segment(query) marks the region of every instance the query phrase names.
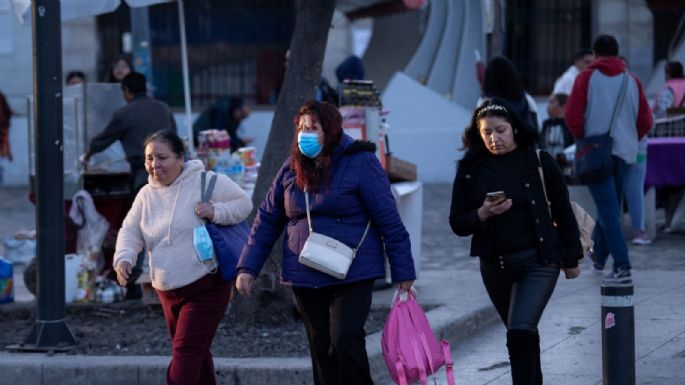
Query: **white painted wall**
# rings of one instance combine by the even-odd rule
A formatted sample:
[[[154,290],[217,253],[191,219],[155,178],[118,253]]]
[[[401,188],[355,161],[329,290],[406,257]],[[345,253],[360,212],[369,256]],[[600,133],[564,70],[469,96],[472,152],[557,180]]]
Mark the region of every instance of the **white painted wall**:
[[[652,58],[653,48],[653,18],[645,0],[603,0],[592,2],[593,28],[592,40],[600,34],[611,34],[617,38],[619,45],[619,54],[628,59],[630,70],[644,83],[648,82],[653,72]]]
[[[261,109],[259,110],[252,110],[251,114],[241,124],[239,131],[241,136],[252,137],[254,140],[251,146],[255,147],[257,160],[259,162],[261,160],[268,137],[272,122],[274,113],[274,109]]]
[[[394,156],[416,164],[419,181],[426,182],[452,182],[455,174],[456,162],[461,155],[461,136],[471,115],[471,111],[451,102],[436,92],[422,85],[402,72],[398,72],[393,77],[383,93],[384,108],[390,111],[386,120],[389,124],[389,147]]]

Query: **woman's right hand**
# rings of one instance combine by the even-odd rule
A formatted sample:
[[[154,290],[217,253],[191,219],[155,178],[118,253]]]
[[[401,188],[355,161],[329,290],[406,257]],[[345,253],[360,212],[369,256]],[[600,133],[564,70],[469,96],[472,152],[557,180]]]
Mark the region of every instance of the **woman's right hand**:
[[[482,206],[478,209],[477,213],[480,221],[485,222],[489,218],[493,216],[499,215],[505,212],[511,208],[512,204],[512,199],[507,199],[503,201],[495,203],[490,201],[486,198],[484,201]]]
[[[236,283],[236,288],[240,294],[244,296],[249,297],[251,292],[254,281],[254,276],[249,273],[241,273],[237,276]]]
[[[128,280],[132,271],[132,264],[127,261],[121,261],[115,265],[115,271],[117,275],[117,279],[118,283],[122,286],[126,286],[128,284]]]

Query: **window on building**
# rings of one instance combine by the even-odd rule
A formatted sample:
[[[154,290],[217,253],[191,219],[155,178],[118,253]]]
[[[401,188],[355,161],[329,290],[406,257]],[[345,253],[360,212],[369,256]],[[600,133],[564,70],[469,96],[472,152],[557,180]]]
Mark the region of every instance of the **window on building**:
[[[554,82],[571,64],[574,53],[583,48],[591,48],[591,0],[511,0],[506,3],[506,18],[507,22],[504,53],[517,67],[521,73],[527,92],[536,95],[548,95],[552,90]]]
[[[290,43],[294,27],[295,15],[294,0],[194,0],[185,2],[186,35],[192,105],[194,109],[202,109],[221,97],[242,96],[249,104],[275,104],[283,80],[285,55]],[[176,108],[184,104],[181,53],[177,3],[173,3],[156,5],[149,8],[149,25],[153,84],[155,97]],[[112,14],[99,17],[98,22],[99,35],[104,52],[111,56],[120,48],[119,37],[125,31],[118,22],[111,21],[116,16]],[[105,66],[109,64],[101,60]]]

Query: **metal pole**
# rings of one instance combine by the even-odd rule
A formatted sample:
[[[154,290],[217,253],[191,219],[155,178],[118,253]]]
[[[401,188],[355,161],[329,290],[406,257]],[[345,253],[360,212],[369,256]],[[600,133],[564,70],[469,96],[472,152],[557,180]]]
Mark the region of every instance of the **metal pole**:
[[[179,25],[181,45],[181,51],[182,67],[184,90],[185,117],[184,122],[186,129],[187,140],[189,156],[194,156],[194,140],[191,122],[191,99],[189,77],[188,60],[186,36],[184,9],[184,5],[183,0],[177,0],[179,15]]]
[[[18,349],[45,351],[68,350],[76,344],[75,338],[65,321],[64,229],[63,168],[63,121],[60,0],[34,0],[32,5],[34,88],[36,136],[35,144],[37,205],[36,210],[38,274],[36,323],[24,343]]]
[[[145,75],[148,85],[148,93],[154,97],[154,90],[152,86],[154,83],[152,67],[152,59],[150,45],[150,39],[149,16],[148,7],[131,7],[130,14],[133,45],[133,63],[135,71]]]
[[[636,381],[635,368],[634,317],[633,287],[630,283],[620,285],[601,285],[602,311],[602,347],[603,385],[635,385]]]

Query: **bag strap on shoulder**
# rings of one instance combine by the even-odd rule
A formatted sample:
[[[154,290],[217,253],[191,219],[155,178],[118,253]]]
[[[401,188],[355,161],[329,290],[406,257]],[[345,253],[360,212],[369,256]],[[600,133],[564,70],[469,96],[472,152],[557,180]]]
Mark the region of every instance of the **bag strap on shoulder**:
[[[618,114],[622,108],[628,84],[628,79],[630,75],[625,71],[622,78],[621,88],[619,94],[616,105],[615,104],[609,127],[609,134],[612,131]]]
[[[540,158],[540,149],[536,149],[536,153],[538,160],[538,170],[542,186],[545,199],[547,206],[550,219],[551,221],[552,217],[551,206],[551,202],[549,201],[548,196],[546,189],[546,184],[543,170]]]
[[[206,183],[206,178],[207,172],[203,171],[201,174],[201,202],[208,202],[212,195],[217,179],[217,174],[212,175],[208,183]]]
[[[310,235],[313,231],[312,223],[311,219],[309,201],[307,188],[305,185],[304,192],[306,207],[306,211],[308,223],[309,231]],[[366,227],[362,237],[359,243],[353,250],[356,255],[356,252],[361,246],[366,237],[369,230],[371,224],[371,220],[369,220]]]

